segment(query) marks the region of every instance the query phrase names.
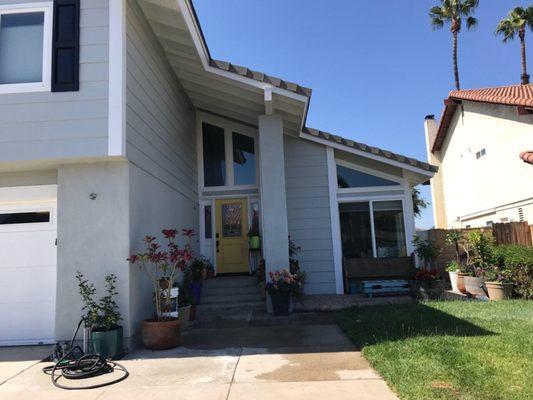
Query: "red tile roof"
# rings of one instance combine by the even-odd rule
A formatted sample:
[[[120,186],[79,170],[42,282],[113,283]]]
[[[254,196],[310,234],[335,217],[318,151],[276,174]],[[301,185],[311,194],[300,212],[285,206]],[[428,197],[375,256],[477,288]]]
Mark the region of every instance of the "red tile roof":
[[[528,163],[533,164],[533,150],[529,151],[525,151],[521,153],[520,152],[520,157],[524,162]]]
[[[440,121],[439,128],[432,147],[432,152],[440,150],[445,138],[450,124],[456,109],[462,100],[504,105],[522,107],[533,108],[533,84],[527,85],[517,85],[487,88],[464,90],[454,90],[450,92],[448,97],[445,101],[445,107]]]
[[[466,100],[499,104],[529,107],[533,107],[533,84],[528,85],[518,85],[488,88],[454,91],[450,91],[449,99]]]

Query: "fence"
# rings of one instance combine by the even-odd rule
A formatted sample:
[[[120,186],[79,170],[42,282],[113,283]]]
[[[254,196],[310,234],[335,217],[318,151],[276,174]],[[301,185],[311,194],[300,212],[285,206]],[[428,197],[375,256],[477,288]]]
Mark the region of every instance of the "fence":
[[[460,231],[465,235],[472,230],[481,230],[485,232],[490,232],[495,239],[496,245],[511,244],[515,244],[529,246],[533,246],[533,225],[529,225],[528,222],[513,222],[511,223],[497,223],[490,227],[461,229]],[[434,242],[442,251],[436,261],[436,268],[441,274],[445,275],[445,271],[446,265],[456,257],[455,248],[453,245],[446,245],[445,240],[448,230],[442,229],[431,229],[426,232],[426,238]],[[459,248],[460,254],[464,253],[463,249]]]

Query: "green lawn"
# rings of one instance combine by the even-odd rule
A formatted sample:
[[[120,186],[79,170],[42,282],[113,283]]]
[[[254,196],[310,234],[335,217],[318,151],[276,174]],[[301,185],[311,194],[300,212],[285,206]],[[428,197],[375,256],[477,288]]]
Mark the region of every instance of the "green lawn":
[[[403,400],[441,399],[484,400],[518,400],[533,399],[533,301],[512,300],[500,302],[428,302],[420,304],[358,308],[343,311],[339,317],[339,325],[399,396]]]

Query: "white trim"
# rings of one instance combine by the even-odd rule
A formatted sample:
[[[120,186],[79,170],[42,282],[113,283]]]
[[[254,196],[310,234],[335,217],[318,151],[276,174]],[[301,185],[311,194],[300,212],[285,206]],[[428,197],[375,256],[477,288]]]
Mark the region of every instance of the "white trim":
[[[126,120],[126,31],[125,0],[114,0],[109,2],[109,88],[108,111],[108,156],[125,156]]]
[[[434,172],[429,171],[416,167],[380,156],[355,149],[351,147],[313,136],[302,131],[299,136],[304,139],[306,139],[320,144],[347,152],[367,158],[371,159],[403,169],[418,173],[425,176],[432,177],[434,176]]]
[[[373,258],[377,258],[377,252],[376,239],[375,230],[374,215],[373,204],[373,200],[369,201],[368,200],[369,210],[370,223],[371,235],[371,242],[372,246]]]
[[[326,152],[327,160],[329,195],[330,209],[331,229],[333,252],[333,259],[335,276],[336,294],[344,294],[344,284],[342,262],[342,245],[340,229],[340,220],[337,196],[337,176],[335,159],[334,155],[334,151],[332,147],[327,147]]]
[[[196,115],[197,155],[198,175],[198,189],[200,193],[205,192],[227,191],[259,189],[259,170],[260,166],[259,159],[259,148],[258,131],[248,126],[224,118],[199,111]],[[218,127],[224,129],[224,137],[226,169],[226,185],[222,186],[204,186],[204,179],[203,151],[202,126],[204,122]],[[234,180],[233,151],[233,146],[232,133],[235,132],[253,138],[254,142],[255,160],[255,177],[256,183],[252,185],[235,185]]]
[[[44,12],[43,31],[43,44],[42,67],[42,82],[7,84],[0,84],[0,94],[26,93],[33,92],[47,92],[51,91],[52,46],[53,26],[53,2],[39,2],[37,3],[29,3],[10,5],[0,5],[0,23],[2,14],[12,14],[32,12]]]
[[[412,190],[409,184],[406,182],[404,186],[405,193],[404,198],[403,204],[405,233],[406,247],[406,252],[409,257],[415,250],[414,246],[412,242],[414,236],[416,232],[414,211],[413,210],[413,204],[411,190]]]

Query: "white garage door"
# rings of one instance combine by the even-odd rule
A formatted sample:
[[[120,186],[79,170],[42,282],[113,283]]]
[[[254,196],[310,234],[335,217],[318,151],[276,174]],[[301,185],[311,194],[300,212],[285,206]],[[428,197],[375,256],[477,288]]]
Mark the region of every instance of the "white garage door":
[[[0,345],[15,345],[49,343],[54,341],[56,278],[56,262],[57,258],[56,245],[57,230],[56,215],[56,186],[40,186],[38,187],[0,188]]]

